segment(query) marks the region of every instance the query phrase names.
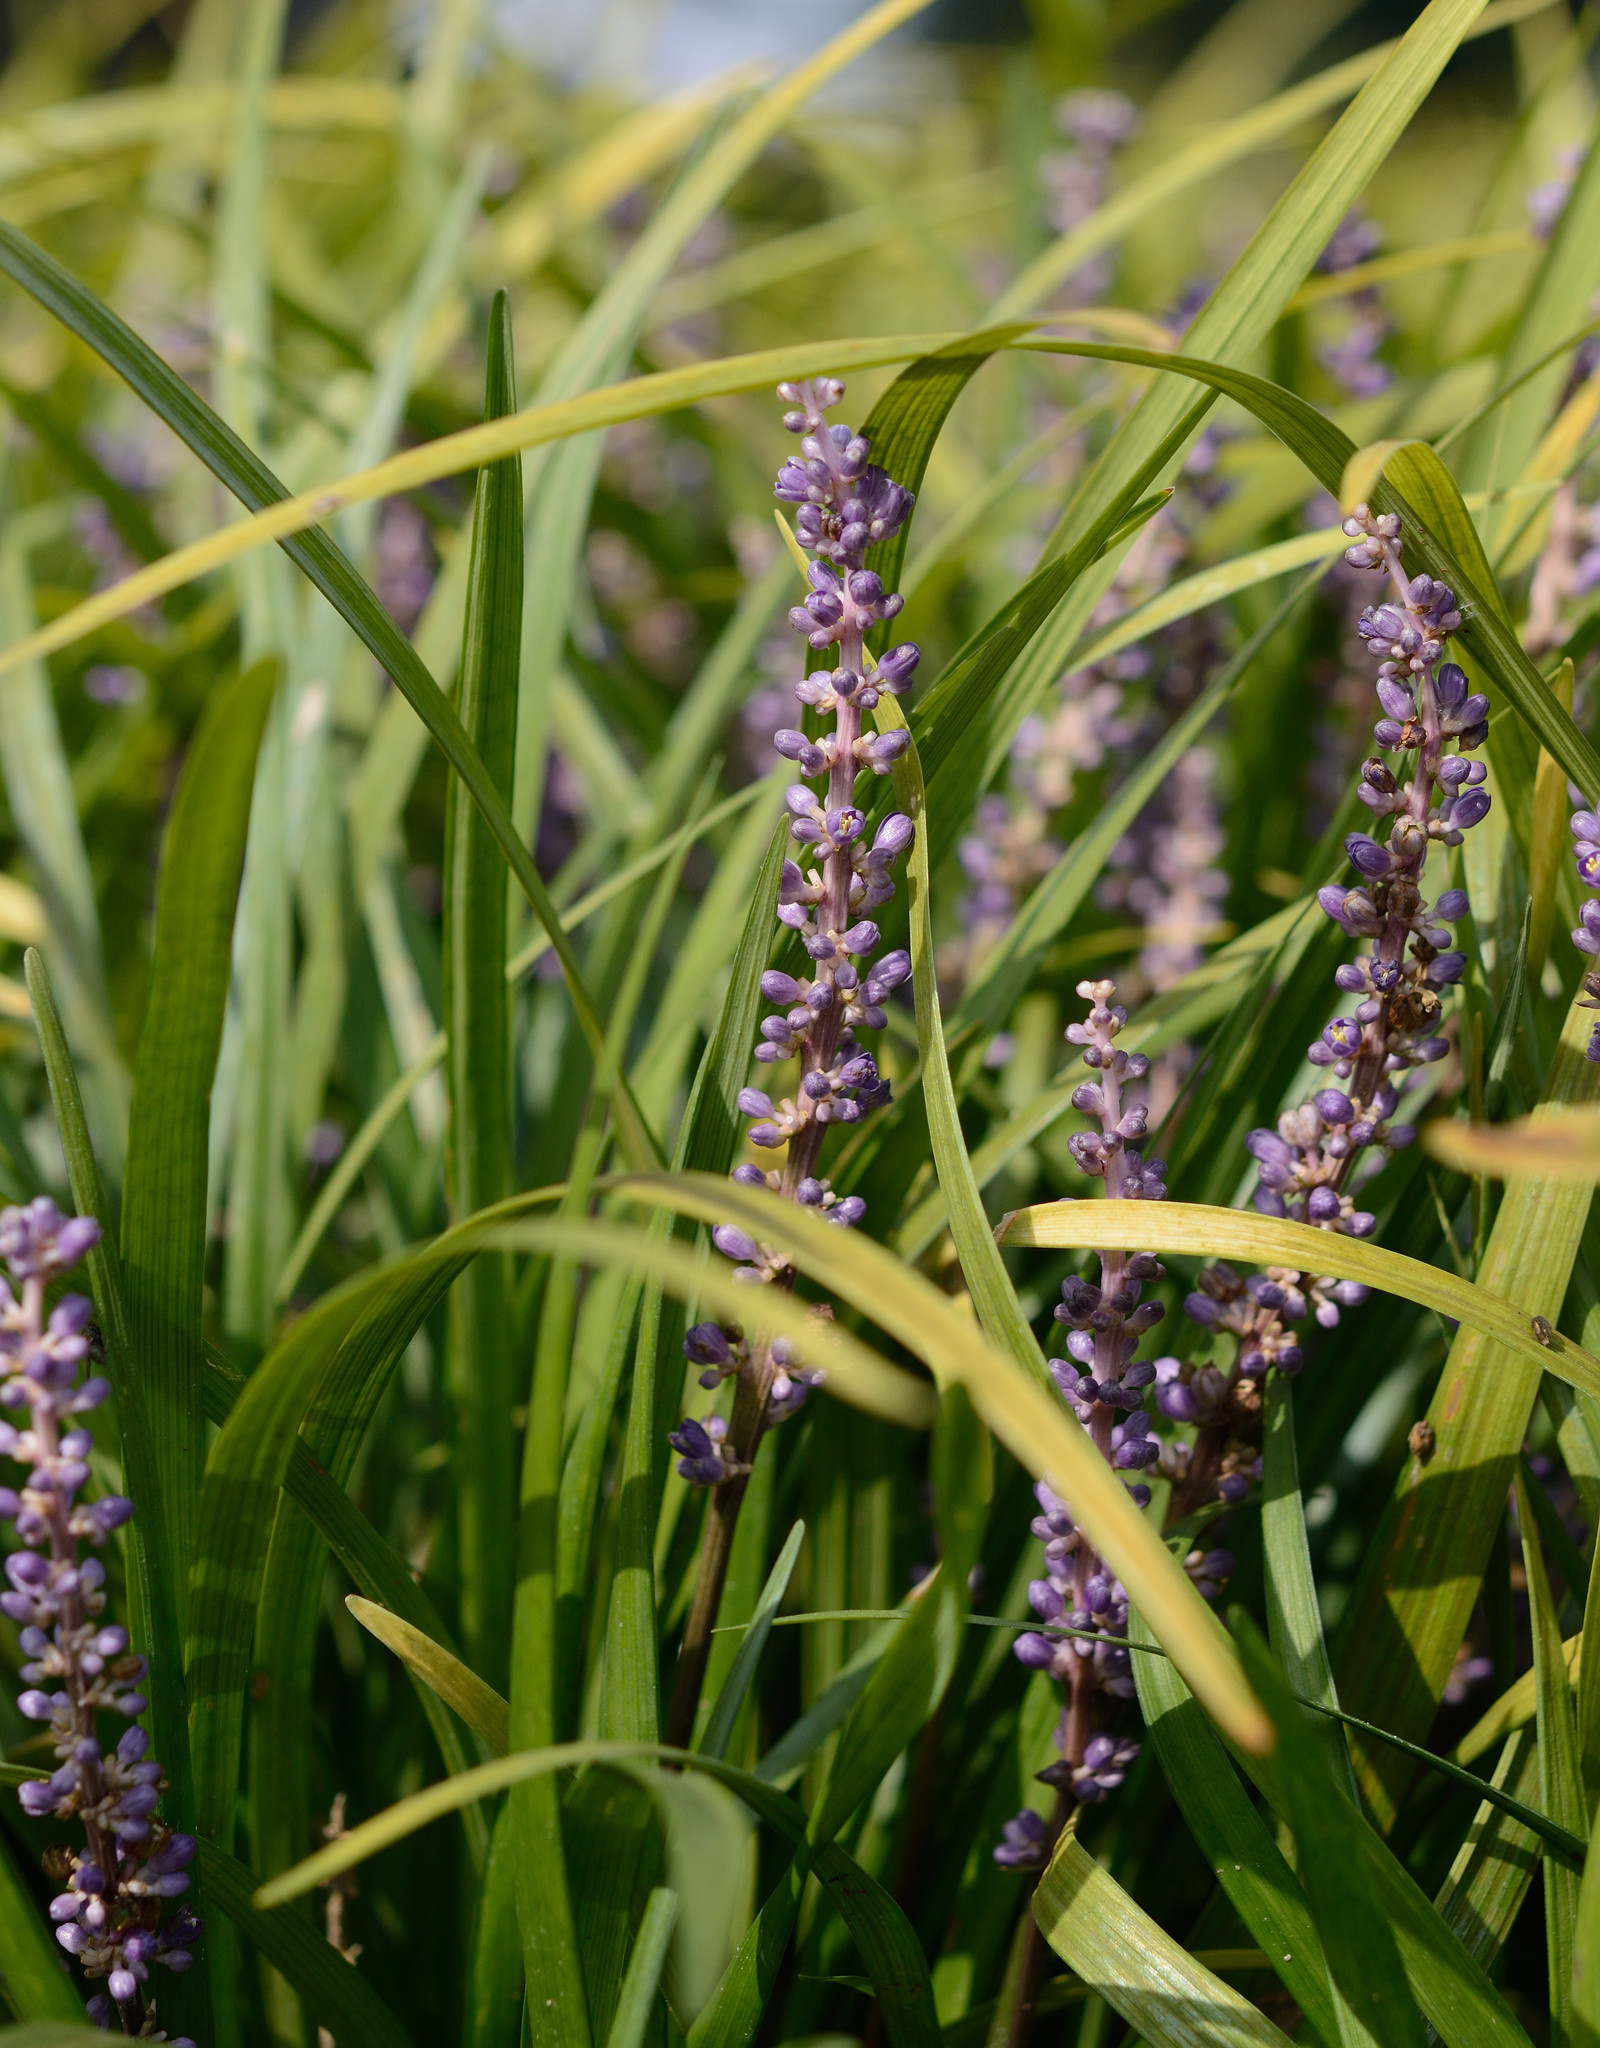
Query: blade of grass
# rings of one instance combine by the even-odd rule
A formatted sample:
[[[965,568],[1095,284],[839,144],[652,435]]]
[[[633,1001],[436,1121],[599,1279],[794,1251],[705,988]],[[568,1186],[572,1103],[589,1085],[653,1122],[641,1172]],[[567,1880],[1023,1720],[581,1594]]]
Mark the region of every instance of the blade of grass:
[[[87,1065],[94,1136],[114,1184],[122,1177],[130,1082],[108,1023],[110,1013],[95,889],[49,676],[42,662],[20,667],[0,684],[0,763],[13,824],[34,872],[48,918],[70,1035]],[[0,622],[12,637],[32,629],[36,606],[29,560],[29,514],[9,517],[0,547]]]
[[[1332,1975],[1361,2026],[1386,2048],[1422,2048],[1424,2033],[1389,1922],[1372,1890],[1360,1814],[1335,1773],[1329,1753],[1244,1610],[1235,1607],[1229,1619],[1250,1677],[1273,1719],[1280,1740],[1273,1764],[1284,1812],[1300,1849],[1299,1868],[1325,1948]]]
[[[299,1994],[312,2018],[346,2042],[372,2048],[410,2048],[408,2035],[385,2002],[327,1940],[323,1932],[291,1915],[263,1913],[253,1898],[258,1883],[253,1873],[210,1841],[201,1840],[197,1861],[207,1896]]]
[[[1204,1858],[1286,1989],[1325,2043],[1340,2039],[1340,2014],[1315,1921],[1303,1892],[1266,1822],[1240,1784],[1218,1735],[1168,1659],[1141,1655],[1132,1660],[1140,1710],[1171,1792]],[[1149,1645],[1154,1642],[1137,1611],[1130,1613],[1131,1639]]]
[[[861,1802],[872,1794],[884,1772],[936,1712],[954,1673],[968,1602],[967,1579],[981,1542],[992,1477],[986,1441],[966,1390],[957,1383],[944,1394],[934,1446],[935,1499],[942,1542],[940,1564],[873,1674],[843,1728],[824,1786],[813,1809],[808,1834],[812,1843],[832,1841]]]
[[[13,1864],[11,1847],[0,1844],[0,1988],[12,2012],[21,2020],[71,2028],[74,2042],[90,2038],[82,2019],[82,2004],[50,1929]],[[12,2038],[12,2030],[5,2029],[0,2038]]]
[[[1179,2048],[1243,2047],[1280,2048],[1287,2038],[1258,2008],[1186,1952],[1121,1889],[1080,1844],[1070,1821],[1034,1896],[1033,1912],[1046,1941],[1079,1978],[1145,2039]]]
[[[1382,1526],[1371,1543],[1341,1626],[1340,1691],[1345,1706],[1416,1740],[1426,1733],[1477,1596],[1494,1529],[1537,1392],[1540,1369],[1494,1337],[1466,1325],[1457,1334],[1427,1414],[1436,1445],[1428,1464],[1410,1458],[1402,1470]],[[1522,1310],[1553,1320],[1560,1312],[1590,1203],[1590,1188],[1528,1178],[1510,1182],[1481,1257],[1479,1290],[1510,1295]],[[1589,1100],[1596,1086],[1595,1068],[1584,1058],[1589,1014],[1575,1007],[1569,1015],[1545,1085],[1546,1100],[1557,1105]],[[1386,1821],[1407,1771],[1357,1745],[1357,1776],[1380,1821]],[[1543,1367],[1565,1377],[1555,1353],[1546,1352]]]
[[[658,1984],[678,1916],[679,1894],[664,1886],[652,1889],[637,1933],[605,2048],[641,2048],[654,2010]]]
[[[1569,2038],[1575,2048],[1593,2048],[1600,2039],[1600,1820],[1591,1841],[1579,1896],[1570,1987]]]
[[[306,1516],[363,1596],[405,1619],[419,1633],[450,1648],[449,1634],[432,1604],[404,1563],[300,1439],[294,1443],[283,1491]],[[463,1771],[477,1760],[455,1721],[432,1692],[419,1683],[416,1688],[448,1770]],[[221,1427],[245,1383],[243,1375],[208,1355],[204,1388],[208,1421]]]
[[[623,1178],[616,1189],[710,1221],[735,1220],[757,1238],[781,1247],[802,1272],[813,1274],[924,1360],[942,1385],[960,1379],[989,1427],[1031,1471],[1051,1470],[1086,1528],[1210,1710],[1247,1745],[1262,1739],[1263,1726],[1219,1637],[1223,1632],[1118,1482],[1081,1436],[1067,1428],[1063,1412],[1009,1356],[999,1351],[930,1283],[903,1268],[883,1247],[839,1233],[766,1193],[689,1174]]]
[[[1426,1149],[1445,1164],[1463,1172],[1497,1178],[1529,1174],[1551,1182],[1600,1182],[1600,1120],[1588,1106],[1568,1111],[1555,1110],[1502,1125],[1466,1125],[1439,1118],[1424,1127],[1423,1142]]]
[[[504,962],[507,921],[507,870],[491,834],[457,778],[452,778],[446,804],[442,941],[449,1119],[445,1163],[447,1208],[458,1222],[504,1198],[511,1189],[512,1091],[508,992]],[[477,1257],[456,1282],[450,1294],[445,1376],[456,1406],[462,1640],[469,1662],[504,1683],[514,1567],[504,1536],[512,1521],[515,1480],[511,1411],[516,1399],[513,1333],[509,1323],[510,1267],[502,1255]],[[514,457],[478,471],[457,711],[502,799],[509,803],[514,762],[523,590],[522,477]],[[516,411],[509,304],[503,291],[494,300],[489,320],[485,418],[495,420]]]
[[[1295,85],[1200,136],[1126,184],[1092,214],[1052,244],[1013,283],[991,311],[997,318],[1049,303],[1057,286],[1095,254],[1119,241],[1135,222],[1170,198],[1191,188],[1197,181],[1297,131],[1312,117],[1363,90],[1396,55],[1399,44],[1385,41]],[[1473,22],[1469,11],[1461,40],[1485,35],[1506,23],[1542,11],[1536,0],[1515,0],[1512,6],[1489,7]]]
[[[1193,746],[1273,637],[1314,586],[1322,572],[1314,571],[1281,603],[1125,780],[1035,889],[965,991],[951,1021],[951,1036],[1003,1022],[1033,975],[1046,949],[1073,919],[1119,841],[1182,756]]]
[[[697,1746],[702,1754],[718,1758],[724,1757],[741,1708],[753,1682],[762,1651],[793,1572],[805,1531],[804,1521],[796,1521],[764,1585],[753,1616]]]
[[[922,766],[913,741],[892,770],[896,798],[917,829],[906,863],[914,996],[923,1089],[935,1173],[948,1203],[950,1229],[978,1318],[987,1333],[1042,1389],[1052,1386],[1041,1352],[1000,1257],[967,1155],[944,1039],[936,974],[930,889],[930,836]],[[876,713],[880,731],[905,725],[897,703],[884,696]]]
[[[1587,1818],[1578,1744],[1558,1624],[1525,1480],[1519,1468],[1514,1479],[1528,1592],[1536,1687],[1540,1803],[1548,1816],[1581,1835]],[[1579,1881],[1578,1872],[1547,1856],[1543,1868],[1546,1944],[1552,2037],[1561,2042],[1567,2038]]]
[[[517,1921],[509,1807],[502,1805],[495,1823],[473,1924],[470,1969],[463,2026],[463,2048],[517,2048],[523,2032],[523,1977],[520,1932]]]
[[[792,346],[635,378],[435,439],[374,466],[291,497],[184,385],[181,398],[174,373],[81,284],[7,224],[0,222],[0,267],[106,358],[245,503],[252,505],[252,518],[234,523],[114,584],[37,632],[0,651],[0,671],[70,646],[84,634],[277,540],[384,662],[396,657],[402,672],[394,677],[438,739],[441,727],[450,734],[447,755],[461,749],[461,736],[433,703],[415,660],[399,655],[406,642],[375,615],[373,602],[349,563],[315,527],[342,511],[578,435],[683,409],[711,398],[764,389],[781,378],[902,363],[979,337],[952,332],[848,339]],[[1024,322],[995,331],[996,347],[1035,324]]]
[[[1374,489],[1372,502],[1402,518],[1408,566],[1424,569],[1455,589],[1465,617],[1458,640],[1534,735],[1579,787],[1600,789],[1600,758],[1569,718],[1511,630],[1492,576],[1480,582],[1398,488],[1386,481]],[[1347,436],[1306,402],[1278,386],[1197,355],[1165,356],[1120,345],[1030,340],[1022,345],[1041,352],[1142,363],[1206,384],[1241,403],[1292,450],[1330,492],[1339,492],[1346,466],[1357,450]],[[1449,484],[1448,503],[1468,529],[1472,524],[1448,475],[1435,457],[1428,465],[1429,481]],[[1197,347],[1197,326],[1189,336]]]
[[[1428,95],[1451,52],[1482,14],[1480,0],[1433,0],[1398,43],[1388,46],[1358,95],[1289,185],[1187,330],[1184,341],[1191,354],[1229,364],[1247,361],[1265,340],[1347,209],[1354,204]],[[1046,553],[1079,537],[1103,507],[1140,476],[1159,481],[1203,421],[1211,400],[1195,402],[1167,379],[1157,378],[1082,479],[1062,515]],[[998,697],[990,720],[988,756],[979,780],[998,770],[1023,720],[1061,672],[1116,568],[1109,559],[1080,581]],[[1034,303],[1040,284],[1025,274],[1000,302],[1002,308]]]
[[[506,1700],[465,1663],[411,1623],[371,1601],[351,1594],[344,1603],[357,1622],[399,1658],[406,1668],[451,1708],[496,1756],[504,1756],[508,1752],[509,1710]]]
[[[1296,1698],[1337,1710],[1338,1700],[1325,1643],[1305,1524],[1296,1449],[1293,1385],[1280,1374],[1268,1376],[1263,1451],[1262,1533],[1268,1637],[1273,1652]],[[1353,1800],[1355,1784],[1344,1739],[1335,1727],[1318,1731],[1329,1764],[1342,1791]]]
[[[1541,1861],[1538,1836],[1486,1799],[1479,1807],[1435,1902],[1441,1917],[1473,1958],[1487,1968],[1492,1967],[1512,1928]],[[1536,1738],[1533,1728],[1524,1728],[1506,1740],[1491,1780],[1496,1789],[1523,1795],[1523,1801],[1537,1798]]]
[[[1171,1203],[1146,1216],[1124,1215],[1108,1205],[1070,1202],[1041,1204],[1007,1216],[997,1230],[998,1243],[1009,1246],[1150,1248],[1154,1250],[1294,1266],[1303,1271],[1323,1270],[1426,1305],[1512,1353],[1524,1369],[1546,1370],[1591,1394],[1600,1386],[1600,1362],[1559,1334],[1548,1347],[1534,1335],[1530,1317],[1491,1288],[1502,1271],[1485,1267],[1477,1283],[1367,1242],[1333,1237],[1308,1225],[1205,1205]]]
[[[578,965],[529,849],[517,833],[505,804],[450,704],[392,619],[337,546],[320,532],[293,538],[299,531],[292,517],[283,534],[287,553],[341,614],[407,697],[464,783],[558,953],[581,1027],[608,1081],[603,1029]],[[107,361],[250,510],[286,503],[285,488],[235,433],[111,310],[27,238],[0,222],[0,267]],[[659,1157],[655,1142],[638,1117],[625,1082],[619,1082],[616,1100],[620,1134],[630,1157],[643,1162]],[[225,527],[212,537],[222,560],[235,559],[262,539],[258,516]],[[505,436],[511,423],[496,422],[467,431],[473,454],[466,467],[509,454],[522,445],[513,429],[507,446],[485,446],[485,437]],[[335,503],[324,494],[313,520],[365,499],[361,495]],[[242,549],[232,536],[253,536]],[[8,659],[0,653],[0,674]]]
[[[1473,1762],[1501,1743],[1508,1734],[1533,1719],[1536,1713],[1536,1692],[1534,1675],[1530,1669],[1509,1686],[1450,1752],[1453,1761],[1465,1764]],[[1564,1643],[1563,1650],[1569,1685],[1578,1687],[1581,1677],[1581,1637],[1572,1637]]]

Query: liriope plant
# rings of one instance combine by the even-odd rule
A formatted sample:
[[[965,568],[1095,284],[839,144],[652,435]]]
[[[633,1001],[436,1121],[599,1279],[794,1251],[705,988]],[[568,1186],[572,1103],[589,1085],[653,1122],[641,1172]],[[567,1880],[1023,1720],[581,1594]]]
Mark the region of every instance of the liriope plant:
[[[203,2043],[713,2044],[1327,2040],[1582,2043],[1598,2030],[1600,1655],[1583,1656],[1600,1496],[1600,1284],[1591,1241],[1600,763],[1592,741],[1600,189],[1583,24],[1525,0],[1433,0],[1394,42],[1340,56],[1318,14],[1239,7],[1141,46],[1148,10],[1032,22],[1024,45],[921,62],[917,0],[887,0],[785,74],[734,73],[633,109],[544,80],[465,7],[428,9],[405,53],[360,0],[287,43],[277,0],[195,5],[161,84],[166,15],[127,53],[40,43],[17,58],[1,159],[0,846],[0,1180],[3,1631],[0,2008],[21,2048],[108,2030]],[[111,65],[55,106],[27,98],[71,63]],[[870,52],[871,122],[834,82]],[[773,386],[798,444],[774,483]]]

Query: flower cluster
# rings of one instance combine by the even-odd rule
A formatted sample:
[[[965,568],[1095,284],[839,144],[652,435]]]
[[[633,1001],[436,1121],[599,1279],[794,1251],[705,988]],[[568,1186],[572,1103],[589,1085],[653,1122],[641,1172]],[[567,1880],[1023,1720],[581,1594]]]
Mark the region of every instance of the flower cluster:
[[[1573,813],[1569,823],[1574,840],[1574,857],[1580,882],[1589,890],[1600,890],[1600,816],[1585,805]],[[1575,946],[1588,957],[1600,956],[1600,899],[1592,895],[1581,907],[1579,924],[1571,933]],[[1600,969],[1592,969],[1584,975],[1582,1007],[1600,1010]],[[1585,1053],[1590,1061],[1600,1063],[1600,1022],[1593,1027]]]
[[[72,1421],[101,1404],[110,1390],[105,1378],[77,1376],[90,1351],[90,1302],[66,1293],[47,1311],[47,1288],[95,1246],[101,1229],[91,1218],[65,1218],[48,1198],[0,1212],[0,1251],[13,1282],[0,1281],[0,1407],[24,1415],[20,1425],[0,1421],[0,1454],[26,1468],[21,1488],[0,1487],[0,1514],[13,1522],[20,1546],[6,1557],[0,1611],[20,1626],[25,1688],[17,1702],[24,1717],[46,1725],[58,1763],[51,1776],[22,1785],[18,1798],[30,1818],[78,1822],[83,1846],[51,1848],[45,1870],[63,1888],[50,1905],[57,1940],[106,1990],[88,2001],[89,2018],[145,2040],[162,2040],[147,1987],[153,1964],[180,1972],[191,1966],[201,1923],[186,1907],[161,1924],[162,1901],[183,1894],[196,1841],[168,1831],[156,1814],[165,1778],[142,1729],[130,1724],[108,1751],[100,1739],[99,1715],[116,1715],[131,1724],[147,1711],[145,1658],[132,1653],[126,1629],[104,1623],[106,1569],[91,1553],[134,1513],[127,1498],[78,1499],[89,1478],[90,1434]]]
[[[1453,591],[1424,574],[1410,579],[1401,568],[1400,521],[1362,506],[1344,522],[1350,568],[1387,574],[1394,595],[1362,611],[1358,631],[1378,663],[1377,689],[1382,715],[1373,730],[1379,749],[1412,755],[1412,778],[1402,784],[1379,754],[1365,760],[1357,793],[1388,834],[1351,833],[1345,842],[1355,878],[1319,891],[1322,910],[1366,950],[1336,970],[1335,985],[1355,1002],[1326,1026],[1307,1057],[1338,1080],[1245,1141],[1259,1168],[1254,1202],[1259,1211],[1358,1238],[1372,1233],[1376,1216],[1358,1205],[1351,1187],[1359,1161],[1368,1173],[1416,1137],[1413,1125],[1396,1120],[1407,1073],[1446,1056],[1442,1000],[1467,965],[1450,932],[1469,908],[1464,890],[1448,889],[1431,905],[1422,891],[1431,850],[1456,847],[1490,809],[1483,764],[1468,758],[1486,738],[1489,704],[1445,652],[1462,619]],[[1273,1366],[1293,1374],[1305,1361],[1291,1328],[1311,1314],[1326,1328],[1367,1294],[1356,1284],[1274,1268],[1244,1281],[1224,1264],[1203,1271],[1185,1309],[1199,1325],[1234,1336],[1238,1351],[1231,1370],[1183,1367],[1165,1378],[1156,1398],[1164,1414],[1200,1425],[1205,1447],[1186,1472],[1192,1502],[1207,1488],[1240,1499],[1248,1474],[1235,1443],[1224,1453],[1221,1434],[1260,1406],[1249,1386]]]
[[[914,496],[871,462],[868,438],[826,416],[845,394],[838,379],[820,378],[783,384],[784,426],[802,440],[776,477],[776,497],[796,507],[796,538],[812,555],[808,596],[789,616],[815,657],[836,652],[836,667],[815,669],[795,684],[795,696],[821,730],[779,729],[774,743],[803,777],[784,793],[791,838],[801,852],[783,864],[775,916],[803,944],[808,972],[797,975],[775,968],[763,973],[760,992],[775,1009],[761,1021],[754,1057],[764,1068],[798,1062],[798,1081],[789,1095],[746,1086],[737,1097],[753,1146],[785,1155],[782,1167],[767,1171],[748,1160],[733,1171],[735,1182],[776,1192],[848,1229],[866,1212],[861,1197],[841,1197],[815,1170],[829,1125],[855,1123],[890,1100],[890,1086],[855,1033],[884,1028],[888,1000],[911,976],[910,954],[898,949],[875,959],[881,935],[870,914],[894,897],[893,867],[914,839],[911,819],[891,811],[868,838],[868,817],[854,800],[857,774],[887,775],[910,743],[904,727],[864,734],[863,714],[908,688],[920,656],[914,643],[895,645],[873,660],[865,643],[872,628],[895,619],[904,604],[864,562],[867,549],[895,535],[911,511]],[[707,1386],[757,1371],[766,1389],[743,1431],[711,1418],[684,1422],[671,1439],[684,1478],[703,1485],[745,1475],[760,1433],[793,1412],[822,1375],[800,1369],[781,1340],[755,1361],[738,1336],[707,1323],[690,1332],[684,1348]],[[742,1282],[786,1284],[791,1276],[786,1256],[730,1223],[711,1234]]]
[[[1120,1785],[1140,1746],[1136,1741],[1096,1728],[1097,1704],[1130,1700],[1136,1692],[1126,1640],[1128,1597],[1064,1502],[1045,1481],[1034,1487],[1041,1513],[1030,1526],[1043,1545],[1046,1577],[1029,1584],[1030,1605],[1045,1627],[1072,1633],[1024,1632],[1014,1646],[1019,1662],[1062,1683],[1068,1696],[1056,1735],[1059,1758],[1036,1775],[1065,1801],[1094,1804]],[[1144,1401],[1164,1362],[1137,1359],[1140,1340],[1164,1318],[1161,1302],[1141,1300],[1143,1289],[1164,1276],[1160,1262],[1149,1252],[1101,1252],[1099,1283],[1069,1275],[1053,1316],[1067,1329],[1067,1358],[1049,1360],[1051,1376],[1101,1454],[1118,1473],[1136,1474],[1156,1464],[1163,1452]],[[1145,1079],[1150,1063],[1114,1043],[1128,1019],[1109,981],[1083,982],[1077,991],[1091,1006],[1087,1020],[1069,1026],[1066,1033],[1096,1077],[1073,1092],[1073,1105],[1100,1125],[1071,1139],[1073,1155],[1086,1174],[1103,1179],[1110,1199],[1159,1201],[1166,1196],[1164,1162],[1141,1155],[1147,1113],[1142,1103],[1124,1101],[1124,1083]],[[1036,1867],[1049,1853],[1049,1831],[1039,1816],[1026,1809],[1007,1824],[993,1857],[1005,1867]],[[1232,1556],[1221,1550],[1191,1556],[1189,1574],[1209,1598],[1232,1571]],[[1139,1480],[1123,1479],[1137,1505],[1148,1506],[1151,1490]]]

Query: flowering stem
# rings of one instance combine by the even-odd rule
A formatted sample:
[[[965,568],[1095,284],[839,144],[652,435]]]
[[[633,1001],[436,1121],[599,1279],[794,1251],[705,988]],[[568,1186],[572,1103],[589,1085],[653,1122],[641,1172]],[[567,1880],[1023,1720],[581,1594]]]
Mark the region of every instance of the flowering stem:
[[[801,457],[784,463],[775,494],[797,507],[796,538],[818,558],[808,571],[809,595],[789,618],[815,651],[838,647],[837,666],[802,677],[795,695],[834,725],[823,740],[789,728],[775,734],[775,746],[808,778],[827,777],[822,801],[801,779],[785,792],[793,839],[820,861],[820,873],[785,861],[776,916],[804,944],[811,970],[806,978],[771,969],[761,977],[762,994],[784,1010],[763,1020],[754,1059],[766,1066],[799,1059],[797,1092],[777,1102],[754,1086],[740,1091],[739,1109],[753,1120],[749,1140],[760,1149],[787,1148],[783,1169],[765,1172],[751,1160],[735,1168],[733,1178],[821,1212],[838,1227],[853,1227],[866,1210],[860,1197],[839,1198],[817,1172],[828,1125],[856,1122],[890,1096],[874,1062],[853,1040],[854,1028],[883,1028],[885,999],[910,976],[909,955],[894,952],[862,972],[880,940],[877,925],[862,915],[893,897],[889,868],[911,841],[911,822],[897,814],[886,819],[869,848],[863,842],[866,818],[854,801],[855,778],[864,766],[884,775],[909,742],[904,730],[864,737],[861,717],[884,693],[904,690],[917,666],[918,649],[902,644],[868,668],[865,637],[872,624],[894,618],[903,605],[864,564],[866,548],[893,535],[911,510],[912,496],[869,462],[866,437],[829,423],[826,410],[843,396],[842,383],[825,378],[780,385],[787,429],[802,436]],[[802,1368],[786,1340],[746,1345],[742,1333],[703,1323],[689,1332],[684,1346],[708,1389],[735,1378],[732,1414],[685,1419],[671,1437],[682,1477],[713,1490],[666,1723],[669,1742],[684,1746],[691,1740],[743,1494],[764,1433],[798,1408],[822,1374]],[[724,1224],[711,1235],[745,1282],[793,1288],[795,1275],[785,1255]]]
[[[0,1281],[0,1407],[27,1412],[23,1429],[0,1422],[0,1452],[28,1469],[22,1488],[0,1487],[0,1513],[14,1521],[21,1546],[7,1555],[0,1611],[20,1625],[26,1689],[17,1702],[24,1717],[48,1724],[59,1768],[47,1779],[22,1785],[18,1798],[29,1817],[76,1820],[83,1830],[83,1848],[52,1847],[43,1859],[48,1876],[66,1886],[50,1903],[58,1943],[107,1988],[88,2002],[89,2018],[140,2039],[163,2040],[146,1987],[152,1961],[180,1971],[190,1967],[201,1924],[186,1907],[162,1927],[160,1901],[186,1891],[195,1841],[168,1832],[154,1816],[166,1780],[159,1764],[146,1758],[147,1736],[135,1723],[148,1709],[145,1659],[131,1653],[126,1630],[103,1624],[105,1570],[96,1557],[80,1555],[80,1544],[102,1545],[132,1514],[132,1503],[117,1495],[83,1505],[77,1498],[89,1475],[90,1433],[61,1422],[94,1409],[110,1390],[102,1377],[78,1383],[78,1367],[88,1355],[91,1303],[83,1296],[64,1294],[46,1317],[46,1285],[76,1264],[101,1236],[92,1218],[65,1219],[46,1197],[0,1213],[0,1247],[21,1292]],[[118,1713],[130,1724],[108,1757],[98,1737],[99,1714]]]

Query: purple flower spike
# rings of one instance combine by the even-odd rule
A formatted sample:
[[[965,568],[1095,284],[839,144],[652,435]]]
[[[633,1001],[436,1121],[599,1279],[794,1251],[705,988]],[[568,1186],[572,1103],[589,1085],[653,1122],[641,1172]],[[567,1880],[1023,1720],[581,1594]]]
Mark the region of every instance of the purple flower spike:
[[[131,1722],[148,1711],[145,1658],[132,1652],[127,1629],[104,1622],[106,1569],[91,1551],[133,1516],[133,1502],[114,1494],[85,1503],[78,1496],[90,1477],[91,1435],[71,1421],[105,1398],[105,1381],[76,1379],[88,1352],[92,1303],[82,1294],[64,1294],[45,1318],[45,1282],[75,1265],[101,1237],[93,1218],[64,1218],[52,1202],[44,1199],[0,1213],[0,1246],[11,1266],[12,1286],[0,1285],[7,1329],[0,1339],[0,1404],[27,1411],[26,1430],[0,1424],[0,1453],[30,1468],[24,1488],[0,1487],[0,1513],[15,1523],[18,1546],[6,1556],[1,1610],[22,1625],[23,1689],[17,1703],[21,1715],[44,1726],[58,1764],[51,1776],[19,1787],[19,1803],[29,1817],[81,1824],[82,1845],[53,1847],[49,1860],[67,1884],[48,1907],[59,1946],[107,1984],[109,1996],[90,2002],[143,2038],[161,2039],[147,1985],[150,1961],[162,1958],[178,1920],[161,1929],[151,1917],[152,1905],[186,1891],[193,1839],[166,1835],[156,1815],[165,1777],[141,1729],[130,1727],[108,1757],[99,1736],[102,1714],[118,1714]],[[183,1939],[192,1946],[200,1925],[190,1914]]]

